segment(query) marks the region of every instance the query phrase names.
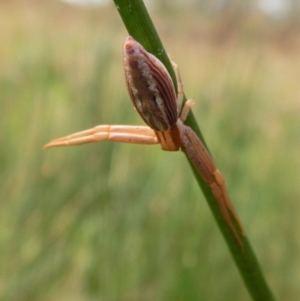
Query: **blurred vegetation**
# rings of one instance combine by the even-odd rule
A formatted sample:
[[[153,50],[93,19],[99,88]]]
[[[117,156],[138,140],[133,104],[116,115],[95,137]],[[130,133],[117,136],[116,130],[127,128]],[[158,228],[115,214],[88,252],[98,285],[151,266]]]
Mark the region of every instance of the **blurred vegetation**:
[[[0,14],[1,33],[0,62],[0,167],[0,213],[0,300],[250,300],[222,238],[195,182],[187,162],[181,153],[162,152],[159,146],[147,147],[106,142],[78,147],[42,151],[42,146],[51,139],[100,124],[143,124],[132,108],[125,86],[122,67],[122,44],[127,34],[113,6],[86,9],[56,2],[23,1],[4,2]],[[300,293],[299,227],[300,169],[299,149],[300,109],[300,32],[292,23],[271,21],[258,14],[245,15],[241,18],[227,14],[217,17],[202,16],[192,11],[153,11],[153,18],[166,48],[180,67],[187,97],[192,97],[197,101],[193,109],[217,164],[225,176],[234,203],[254,247],[271,288],[279,300],[296,300]]]

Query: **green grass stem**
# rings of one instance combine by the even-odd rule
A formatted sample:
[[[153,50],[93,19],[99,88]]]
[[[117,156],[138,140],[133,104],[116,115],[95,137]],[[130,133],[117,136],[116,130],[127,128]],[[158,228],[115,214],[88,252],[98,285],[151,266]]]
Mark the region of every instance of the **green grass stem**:
[[[243,237],[244,250],[242,250],[233,236],[222,216],[217,204],[217,202],[210,189],[189,161],[193,171],[195,178],[202,190],[228,246],[238,269],[250,294],[254,300],[261,301],[269,301],[274,300],[271,292],[261,271],[258,261],[248,240],[247,236]],[[142,44],[146,50],[158,57],[164,64],[168,70],[175,84],[176,82],[174,73],[166,52],[158,35],[151,19],[142,0],[114,0],[115,4],[129,34]],[[201,133],[193,114],[191,112],[187,119],[186,124],[190,126],[197,134],[204,143],[206,143]]]

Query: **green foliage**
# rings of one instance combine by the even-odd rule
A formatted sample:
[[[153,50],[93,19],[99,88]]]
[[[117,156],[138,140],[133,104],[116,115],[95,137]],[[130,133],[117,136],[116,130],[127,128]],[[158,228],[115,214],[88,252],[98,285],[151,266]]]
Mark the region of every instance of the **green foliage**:
[[[158,146],[144,147],[106,142],[74,148],[65,148],[42,151],[42,146],[51,139],[100,124],[143,124],[132,108],[123,79],[121,49],[126,33],[113,8],[86,10],[58,4],[37,5],[28,10],[18,6],[6,6],[1,12],[0,22],[2,30],[0,56],[0,134],[1,141],[0,156],[0,213],[0,292],[1,300],[227,300],[250,300],[216,226],[182,154],[162,152]],[[180,65],[187,95],[196,99],[194,111],[217,163],[226,178],[232,198],[256,250],[266,276],[278,299],[295,300],[299,294],[299,239],[297,231],[299,224],[299,115],[299,68],[295,68],[295,61],[299,60],[299,49],[289,48],[282,51],[268,40],[263,43],[252,37],[245,41],[242,32],[220,41],[214,27],[200,22],[196,25],[202,32],[193,32],[195,25],[174,31],[166,24],[176,24],[179,16],[156,16],[165,45],[175,61]],[[174,18],[172,22],[164,23],[165,18]]]

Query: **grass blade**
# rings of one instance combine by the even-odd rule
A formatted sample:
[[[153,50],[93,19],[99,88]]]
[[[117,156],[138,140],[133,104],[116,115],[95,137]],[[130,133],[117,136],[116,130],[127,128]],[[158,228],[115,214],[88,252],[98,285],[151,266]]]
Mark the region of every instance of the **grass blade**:
[[[211,190],[204,182],[190,161],[191,167],[195,177],[205,196],[219,227],[227,243],[237,267],[253,300],[268,301],[274,300],[271,292],[261,271],[259,264],[248,240],[245,236],[243,240],[244,248],[243,253],[223,219]],[[113,0],[129,34],[145,47],[147,51],[153,54],[161,60],[168,70],[176,86],[175,75],[164,48],[151,19],[142,0]],[[205,141],[194,117],[193,114],[189,114],[186,123],[193,129],[206,146]]]

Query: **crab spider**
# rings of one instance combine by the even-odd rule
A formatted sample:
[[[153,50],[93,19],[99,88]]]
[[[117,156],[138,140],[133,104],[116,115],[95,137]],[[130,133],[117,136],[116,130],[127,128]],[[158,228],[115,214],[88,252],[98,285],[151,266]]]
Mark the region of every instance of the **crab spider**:
[[[175,151],[182,150],[187,154],[194,166],[205,182],[210,188],[217,201],[222,216],[239,245],[243,248],[243,244],[241,235],[245,235],[242,224],[239,219],[235,211],[228,194],[223,176],[216,167],[210,155],[201,141],[192,129],[184,124],[184,122],[194,102],[193,100],[188,100],[182,108],[183,96],[183,87],[178,67],[173,61],[172,63],[176,76],[178,84],[178,91],[177,95],[171,78],[168,72],[162,63],[154,56],[146,51],[140,44],[131,37],[127,37],[125,41],[123,50],[124,58],[124,65],[126,82],[130,97],[136,110],[148,126],[102,125],[61,138],[52,141],[44,146],[44,148],[77,145],[107,140],[137,144],[160,144],[163,150],[168,151]]]

